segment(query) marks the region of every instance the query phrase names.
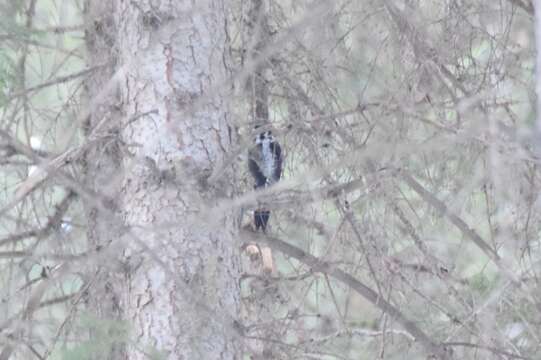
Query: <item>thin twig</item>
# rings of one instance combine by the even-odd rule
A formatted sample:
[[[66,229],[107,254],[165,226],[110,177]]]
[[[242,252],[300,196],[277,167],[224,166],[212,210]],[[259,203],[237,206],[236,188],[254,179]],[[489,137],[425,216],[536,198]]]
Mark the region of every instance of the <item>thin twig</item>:
[[[270,246],[273,250],[279,251],[288,256],[292,257],[311,268],[314,271],[326,274],[331,277],[348,286],[379,309],[388,314],[398,321],[413,337],[420,342],[428,353],[436,355],[441,359],[449,359],[449,355],[445,349],[434,341],[413,322],[406,317],[401,311],[381,297],[373,290],[351,275],[337,268],[306,252],[275,237],[262,235],[252,232],[244,230],[240,234],[252,241],[265,243]]]

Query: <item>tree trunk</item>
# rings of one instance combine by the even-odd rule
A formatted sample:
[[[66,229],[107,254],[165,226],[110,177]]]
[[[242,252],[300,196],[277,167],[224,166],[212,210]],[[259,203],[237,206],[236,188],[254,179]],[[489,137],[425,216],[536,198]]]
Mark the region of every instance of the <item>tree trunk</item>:
[[[83,162],[83,172],[84,186],[90,194],[95,194],[94,201],[83,201],[88,225],[87,235],[89,251],[93,252],[100,248],[108,251],[100,251],[95,263],[91,263],[85,280],[90,290],[86,292],[85,301],[87,310],[101,323],[113,323],[109,320],[120,321],[124,318],[123,310],[120,305],[121,293],[121,286],[124,276],[118,262],[118,248],[110,247],[121,234],[117,219],[110,217],[111,207],[104,211],[99,211],[100,205],[112,202],[118,195],[123,174],[118,171],[122,161],[118,138],[99,146],[90,148],[85,154]],[[86,30],[85,39],[87,50],[87,63],[89,68],[96,68],[95,73],[85,81],[86,110],[89,114],[83,125],[85,140],[90,142],[96,131],[113,134],[118,133],[120,128],[120,115],[116,107],[119,101],[117,86],[118,76],[115,76],[116,50],[116,30],[113,16],[114,2],[91,0],[86,0],[84,10]],[[111,337],[108,348],[103,348],[100,355],[107,355],[109,359],[120,359],[125,349],[119,342],[116,335]],[[97,338],[96,330],[91,328],[89,334],[91,343],[101,343],[102,339]]]
[[[232,144],[227,108],[228,80],[225,19],[226,0],[177,1],[157,6],[149,0],[134,2],[116,2],[113,13],[116,30],[114,43],[118,53],[117,75],[121,74],[120,89],[120,134],[122,146],[119,150],[122,160],[116,171],[123,178],[116,201],[116,213],[122,225],[109,227],[112,234],[122,228],[122,235],[112,241],[123,245],[122,262],[126,277],[119,305],[132,329],[126,359],[145,359],[155,354],[168,359],[235,359],[240,357],[236,320],[240,302],[237,228],[233,215],[212,212],[218,201],[232,196],[233,172],[226,171],[215,184],[206,180],[215,166],[219,166]],[[98,217],[103,225],[108,220]]]
[[[249,334],[257,338],[250,342],[250,359],[264,359],[279,358],[278,353],[273,350],[273,342],[260,339],[280,338],[279,329],[267,325],[272,323],[279,310],[278,294],[279,290],[278,285],[270,280],[270,276],[274,270],[273,254],[270,248],[264,244],[258,245],[250,244],[247,249],[249,253],[258,253],[260,262],[253,262],[250,271],[256,273],[263,273],[263,276],[256,276],[249,281],[250,296],[246,296],[244,304],[249,322],[257,324]],[[251,106],[251,118],[253,126],[264,126],[270,124],[269,111],[269,83],[267,77],[269,59],[264,56],[263,52],[269,45],[270,38],[266,3],[262,0],[253,0],[247,4],[248,10],[245,18],[246,26],[246,39],[243,44],[247,51],[248,58],[247,64],[248,68],[253,68],[253,73],[250,77],[247,96],[250,100]]]
[[[536,133],[537,139],[538,153],[541,153],[541,3],[538,1],[534,2],[535,30],[535,46],[537,50],[536,57],[536,88],[535,86],[537,98],[536,103]]]

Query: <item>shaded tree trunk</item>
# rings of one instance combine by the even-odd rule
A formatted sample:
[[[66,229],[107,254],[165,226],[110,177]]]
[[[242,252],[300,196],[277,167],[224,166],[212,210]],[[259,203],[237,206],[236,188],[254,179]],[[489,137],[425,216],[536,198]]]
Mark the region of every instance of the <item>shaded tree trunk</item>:
[[[121,234],[121,228],[116,218],[111,216],[113,210],[112,206],[119,193],[123,174],[120,170],[122,161],[118,138],[112,135],[111,140],[96,147],[91,147],[85,154],[83,162],[83,185],[88,196],[83,202],[88,226],[87,235],[89,252],[97,254],[84,276],[88,290],[85,295],[86,308],[97,319],[97,323],[123,320],[124,312],[120,305],[121,287],[124,277],[121,265],[118,260],[118,239]],[[120,114],[117,108],[119,100],[118,87],[119,75],[115,76],[117,57],[117,48],[116,29],[113,16],[114,2],[106,2],[91,0],[86,0],[84,10],[86,31],[85,36],[88,67],[97,69],[85,82],[86,109],[88,115],[83,124],[83,130],[86,141],[90,141],[97,132],[101,133],[118,134],[120,126]],[[125,353],[125,348],[119,343],[120,338],[115,334],[111,334],[111,339],[107,348],[102,350],[102,355],[107,354],[109,359],[120,359]],[[89,334],[91,343],[100,343],[103,339],[97,339],[95,329],[90,328]]]
[[[540,152],[541,145],[541,3],[538,1],[534,2],[535,16],[535,43],[537,51],[536,60],[536,88],[535,86],[537,96],[536,107],[537,116],[536,117],[536,132],[537,138],[538,152]]]
[[[273,350],[273,342],[260,339],[273,339],[280,338],[280,329],[264,325],[271,324],[279,310],[278,300],[279,296],[279,287],[270,278],[274,270],[273,255],[271,249],[263,243],[259,247],[252,243],[247,249],[249,253],[259,253],[259,262],[253,262],[250,270],[256,273],[262,272],[264,276],[256,276],[249,283],[250,295],[246,297],[244,303],[249,321],[257,325],[251,328],[256,329],[249,334],[257,339],[250,343],[251,354],[249,359],[264,359],[279,358],[279,354]],[[246,20],[246,38],[244,46],[248,55],[247,64],[249,68],[253,68],[253,72],[250,77],[248,87],[251,110],[251,121],[254,126],[268,126],[271,122],[269,115],[269,83],[267,77],[269,59],[265,56],[264,51],[269,45],[270,36],[266,3],[261,0],[253,0],[246,3],[247,9]]]

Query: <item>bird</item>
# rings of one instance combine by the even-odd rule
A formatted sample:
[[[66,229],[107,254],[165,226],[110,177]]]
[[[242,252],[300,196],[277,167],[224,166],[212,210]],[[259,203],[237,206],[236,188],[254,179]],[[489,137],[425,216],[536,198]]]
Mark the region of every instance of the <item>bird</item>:
[[[255,144],[249,152],[248,166],[249,170],[255,181],[254,189],[263,189],[271,186],[280,180],[282,169],[282,157],[281,148],[279,144],[273,136],[271,131],[264,131],[257,135],[255,139]],[[265,232],[270,215],[270,211],[260,208],[254,211],[254,222],[256,231],[260,229]]]

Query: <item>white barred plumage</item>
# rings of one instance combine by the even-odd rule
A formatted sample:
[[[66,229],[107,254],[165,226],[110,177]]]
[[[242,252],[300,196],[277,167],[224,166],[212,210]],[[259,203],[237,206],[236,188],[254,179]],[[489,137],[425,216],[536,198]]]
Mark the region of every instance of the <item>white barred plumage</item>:
[[[282,166],[282,158],[280,146],[272,135],[271,131],[267,131],[259,134],[255,140],[255,146],[249,151],[249,169],[255,181],[255,189],[271,186],[279,180],[281,176]],[[256,229],[262,228],[264,232],[270,215],[269,210],[263,210],[259,209],[254,212],[254,217]]]

